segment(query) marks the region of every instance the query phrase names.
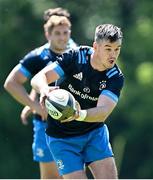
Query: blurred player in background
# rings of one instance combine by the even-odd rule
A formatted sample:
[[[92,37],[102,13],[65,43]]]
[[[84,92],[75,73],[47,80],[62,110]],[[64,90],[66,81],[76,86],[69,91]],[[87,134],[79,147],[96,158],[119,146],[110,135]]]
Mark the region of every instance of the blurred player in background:
[[[67,10],[60,7],[56,8],[51,9],[53,8],[51,8],[44,11],[44,15],[43,18],[45,23],[47,22],[52,15],[63,16],[67,17],[70,21],[70,14]],[[29,106],[27,106],[22,110],[21,115],[21,119],[23,124],[26,125],[28,124],[28,118],[29,116],[32,112]],[[66,49],[75,48],[77,47],[77,44],[72,40],[74,39],[70,38],[67,44],[67,45]],[[37,95],[36,91],[33,89],[32,89],[30,94],[31,98],[36,99],[34,98],[38,98]],[[47,34],[48,34],[46,30],[45,32],[45,27],[44,30],[46,39],[48,39]],[[46,43],[45,46],[48,46],[48,43]]]
[[[74,98],[79,102],[81,109],[77,109],[75,116],[69,118],[65,121],[62,122],[54,119],[48,116],[48,125],[46,130],[47,136],[47,141],[54,158],[58,166],[59,173],[63,176],[64,179],[86,179],[87,176],[84,170],[84,165],[89,166],[95,179],[117,179],[118,177],[112,149],[109,140],[109,130],[104,122],[112,112],[116,106],[120,95],[120,92],[123,86],[124,77],[116,62],[120,53],[120,49],[122,44],[122,33],[119,27],[110,24],[104,24],[97,26],[95,32],[95,39],[92,47],[85,46],[81,46],[75,50],[71,50],[63,54],[62,60],[56,59],[58,60],[46,67],[36,75],[33,78],[31,82],[32,86],[41,94],[41,99],[47,97],[52,89],[47,85],[61,78],[65,80],[59,84],[60,88],[65,89],[73,94]]]
[[[72,46],[72,48],[77,46],[76,45],[71,38],[70,40],[71,28],[71,24],[69,18],[69,14],[66,9],[58,8],[53,9],[49,9],[44,12],[45,25],[44,26],[45,35],[48,41],[46,44],[32,51],[25,56],[15,68],[11,71],[6,80],[4,86],[9,93],[19,102],[24,105],[28,105],[22,110],[21,116],[23,124],[27,124],[27,118],[31,112],[35,112],[33,120],[34,129],[34,136],[32,148],[33,150],[33,159],[39,163],[40,167],[40,174],[42,179],[51,179],[60,178],[58,174],[57,169],[50,152],[46,143],[45,132],[46,126],[47,124],[41,119],[45,119],[45,113],[41,107],[38,102],[36,93],[32,90],[31,94],[29,95],[24,86],[24,83],[48,64],[56,59],[55,57],[60,57],[63,52]]]

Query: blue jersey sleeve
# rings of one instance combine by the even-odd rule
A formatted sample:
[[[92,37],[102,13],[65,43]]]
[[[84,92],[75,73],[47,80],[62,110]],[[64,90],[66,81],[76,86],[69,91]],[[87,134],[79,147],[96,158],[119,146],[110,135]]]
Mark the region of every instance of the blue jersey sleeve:
[[[48,64],[49,60],[46,58],[48,58],[47,55],[45,60],[45,54],[43,53],[39,54],[38,55],[36,51],[32,51],[26,55],[20,62],[20,70],[26,77],[30,78],[30,77],[35,75],[36,74]]]
[[[119,97],[124,84],[124,78],[123,74],[120,75],[109,79],[109,80],[107,84],[107,87],[100,93],[103,94],[109,97],[116,102],[118,102]]]
[[[115,77],[109,80],[111,81],[108,83],[108,85],[107,89],[114,93],[118,98],[119,98],[121,90],[122,90],[124,83],[124,78],[123,74],[121,75],[117,76],[119,77]]]

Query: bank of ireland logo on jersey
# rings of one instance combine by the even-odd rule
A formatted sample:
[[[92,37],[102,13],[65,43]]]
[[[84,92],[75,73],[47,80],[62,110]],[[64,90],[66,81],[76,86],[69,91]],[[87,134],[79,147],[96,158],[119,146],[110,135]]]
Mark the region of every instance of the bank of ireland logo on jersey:
[[[64,169],[64,165],[62,160],[57,160],[57,165],[59,169]]]
[[[81,72],[79,73],[78,73],[72,76],[75,78],[81,81],[83,77],[83,73]]]
[[[100,83],[99,90],[104,90],[102,89],[106,88],[106,80],[102,80]]]

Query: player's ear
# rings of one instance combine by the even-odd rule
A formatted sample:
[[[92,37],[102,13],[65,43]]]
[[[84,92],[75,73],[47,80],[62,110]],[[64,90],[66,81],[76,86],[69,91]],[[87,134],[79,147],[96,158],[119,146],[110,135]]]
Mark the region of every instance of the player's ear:
[[[44,24],[44,33],[47,40],[49,41],[49,33],[46,28]]]
[[[94,50],[98,49],[97,48],[97,44],[94,40],[93,45]]]

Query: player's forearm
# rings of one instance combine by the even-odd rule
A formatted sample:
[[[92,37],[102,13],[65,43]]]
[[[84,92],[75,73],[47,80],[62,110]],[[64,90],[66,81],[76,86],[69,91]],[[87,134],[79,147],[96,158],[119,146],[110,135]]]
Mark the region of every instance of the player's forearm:
[[[33,100],[37,100],[38,102],[38,96],[37,92],[33,89],[31,89],[31,91],[29,95],[29,97]]]
[[[104,106],[102,107],[98,107],[92,108],[87,110],[87,115],[84,121],[87,122],[104,122],[107,117],[108,112],[107,111],[106,107]]]
[[[93,108],[87,109],[87,111],[86,116],[83,117],[83,121],[88,122],[104,122],[111,113],[115,107],[117,103],[117,102],[108,97],[104,95],[100,95],[99,99],[97,103],[97,106]]]
[[[90,123],[95,122],[104,122],[112,111],[112,109],[111,111],[108,107],[107,109],[107,106],[101,106],[99,107],[91,108],[87,110],[87,113],[85,119],[84,118],[83,122],[92,122]]]
[[[41,90],[46,87],[48,87],[47,79],[46,78],[45,74],[41,74],[43,73],[39,74],[39,73],[33,77],[31,81],[31,86],[39,93],[41,93]]]
[[[14,96],[14,100],[15,99],[20,103],[23,105],[26,105],[31,107],[32,109],[33,107],[33,102],[30,98],[25,88],[20,84],[14,81],[8,81],[10,82],[6,82],[4,85],[4,87],[12,96],[13,98]]]

